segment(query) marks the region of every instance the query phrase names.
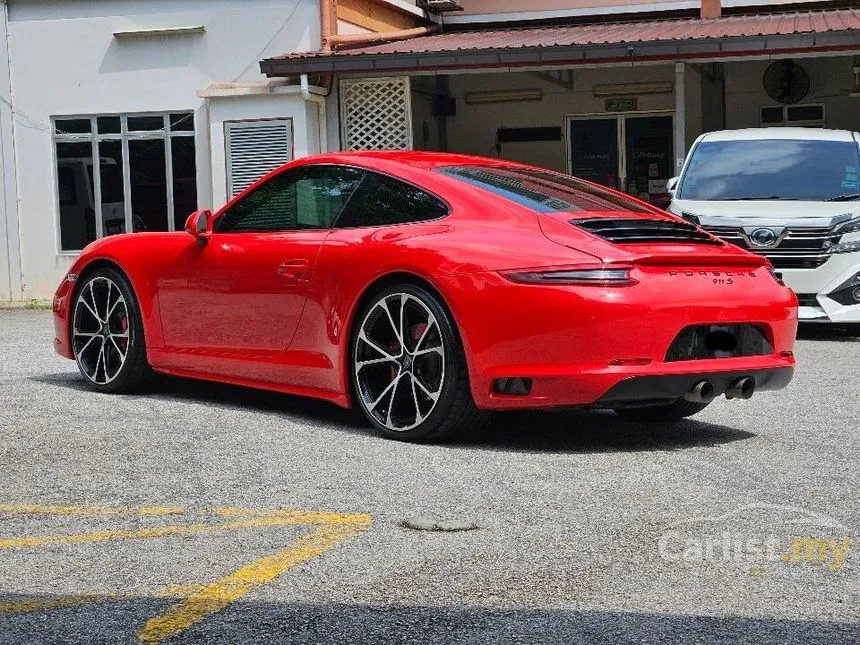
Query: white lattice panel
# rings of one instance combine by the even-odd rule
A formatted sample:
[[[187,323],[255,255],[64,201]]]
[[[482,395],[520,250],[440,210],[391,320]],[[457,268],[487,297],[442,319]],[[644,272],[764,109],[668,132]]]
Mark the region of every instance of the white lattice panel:
[[[375,79],[345,79],[340,82],[340,95],[342,134],[343,145],[345,150],[408,150],[412,148],[411,101],[409,77],[383,77]]]

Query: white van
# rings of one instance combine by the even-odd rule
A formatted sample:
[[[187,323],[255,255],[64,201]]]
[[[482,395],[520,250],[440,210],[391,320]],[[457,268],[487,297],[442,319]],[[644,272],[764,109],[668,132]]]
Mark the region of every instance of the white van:
[[[860,133],[810,128],[781,128],[777,127],[713,132],[699,136],[690,150],[680,176],[669,180],[668,187],[672,196],[670,211],[698,224],[727,241],[767,257],[786,282],[799,296],[801,321],[849,324],[860,323]]]

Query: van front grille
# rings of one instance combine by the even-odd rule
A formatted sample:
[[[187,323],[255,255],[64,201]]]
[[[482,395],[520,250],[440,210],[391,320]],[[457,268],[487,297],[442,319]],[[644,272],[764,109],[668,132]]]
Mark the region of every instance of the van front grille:
[[[788,228],[778,243],[771,248],[762,248],[750,243],[743,228],[724,226],[703,226],[706,230],[727,242],[766,257],[773,265],[775,269],[814,269],[823,265],[831,257],[825,250],[838,241],[841,235],[829,227],[800,227]]]

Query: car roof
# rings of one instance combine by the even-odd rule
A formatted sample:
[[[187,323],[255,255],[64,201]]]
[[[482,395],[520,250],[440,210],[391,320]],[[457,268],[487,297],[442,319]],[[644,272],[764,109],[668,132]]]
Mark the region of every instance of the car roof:
[[[358,163],[362,160],[383,160],[397,162],[425,168],[434,168],[446,166],[471,165],[506,167],[520,167],[521,164],[505,160],[478,156],[443,152],[425,151],[370,150],[368,151],[343,151],[324,154],[309,158],[311,161],[326,162],[335,158],[339,162],[346,162],[352,160]]]
[[[770,127],[766,128],[754,128],[716,131],[703,135],[702,141],[766,140],[803,140],[826,141],[854,141],[852,132],[845,130],[838,130],[818,128],[796,127]]]

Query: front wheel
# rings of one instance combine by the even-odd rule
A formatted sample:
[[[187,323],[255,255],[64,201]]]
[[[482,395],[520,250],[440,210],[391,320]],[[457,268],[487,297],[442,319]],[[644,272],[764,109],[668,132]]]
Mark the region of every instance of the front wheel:
[[[150,382],[153,374],[147,361],[142,321],[137,300],[130,284],[123,274],[112,268],[104,267],[86,275],[77,290],[72,314],[71,329],[71,344],[78,368],[91,388],[103,392],[132,392],[141,389]]]
[[[388,288],[376,295],[358,316],[352,343],[351,372],[355,396],[365,416],[385,437],[407,441],[439,440],[480,424],[485,416],[476,407],[471,394],[464,352],[449,315],[437,298],[426,290],[413,285],[404,284]]]
[[[684,399],[680,399],[670,404],[651,406],[620,408],[613,409],[615,413],[624,418],[641,422],[669,422],[678,421],[696,414],[705,409],[710,403],[703,403],[691,402]]]

